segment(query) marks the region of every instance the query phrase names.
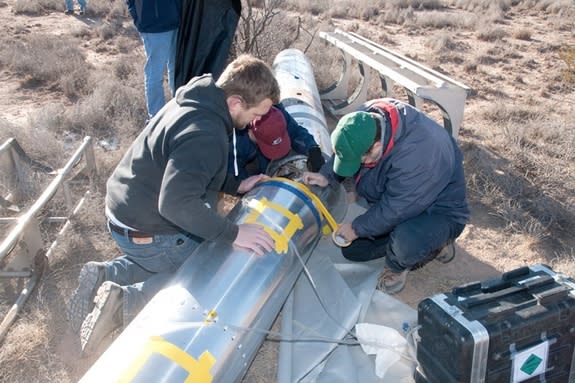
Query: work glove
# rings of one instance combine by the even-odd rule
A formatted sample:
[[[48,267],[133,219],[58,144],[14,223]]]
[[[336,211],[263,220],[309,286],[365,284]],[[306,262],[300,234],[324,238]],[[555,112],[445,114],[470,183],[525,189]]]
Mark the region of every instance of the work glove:
[[[318,172],[322,166],[325,162],[325,160],[323,156],[319,147],[317,146],[316,146],[309,149],[308,152],[307,166],[310,171],[313,172]]]

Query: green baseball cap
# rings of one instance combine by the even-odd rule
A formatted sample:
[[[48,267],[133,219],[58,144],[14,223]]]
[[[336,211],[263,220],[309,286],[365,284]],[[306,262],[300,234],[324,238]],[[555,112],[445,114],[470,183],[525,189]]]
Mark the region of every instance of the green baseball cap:
[[[367,112],[360,111],[350,113],[343,116],[339,121],[331,136],[331,141],[335,154],[333,169],[335,173],[343,177],[348,177],[353,175],[359,170],[361,163],[361,157],[366,153],[373,143],[375,139],[377,126],[373,117]]]

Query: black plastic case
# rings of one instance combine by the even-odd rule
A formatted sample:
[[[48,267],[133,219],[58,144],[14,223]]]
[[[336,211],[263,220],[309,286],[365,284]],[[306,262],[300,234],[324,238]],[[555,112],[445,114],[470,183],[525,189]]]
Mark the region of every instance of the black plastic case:
[[[440,294],[424,299],[418,306],[419,341],[417,351],[418,367],[414,376],[417,383],[503,383],[528,382],[575,383],[575,281],[554,271],[545,265],[535,265],[506,272],[499,278],[470,284],[454,288],[451,293]]]

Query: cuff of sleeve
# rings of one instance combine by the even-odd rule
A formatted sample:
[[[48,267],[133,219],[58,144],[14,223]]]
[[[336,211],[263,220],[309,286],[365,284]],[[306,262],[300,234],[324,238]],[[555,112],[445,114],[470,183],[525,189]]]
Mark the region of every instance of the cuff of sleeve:
[[[228,220],[227,221],[226,227],[224,230],[217,240],[222,241],[226,243],[232,243],[236,240],[239,230],[239,229],[238,225]]]
[[[238,191],[241,181],[238,177],[234,177],[233,175],[228,175],[221,189],[221,191],[227,194],[235,195],[235,196],[239,195]]]

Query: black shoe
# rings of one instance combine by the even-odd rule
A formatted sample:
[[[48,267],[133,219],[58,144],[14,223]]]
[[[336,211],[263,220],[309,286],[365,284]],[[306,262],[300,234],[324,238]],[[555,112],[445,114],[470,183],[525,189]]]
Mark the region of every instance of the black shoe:
[[[82,16],[85,14],[85,9],[81,8],[79,12],[79,15]]]
[[[74,10],[66,10],[64,13],[67,15],[72,15],[74,14]]]

